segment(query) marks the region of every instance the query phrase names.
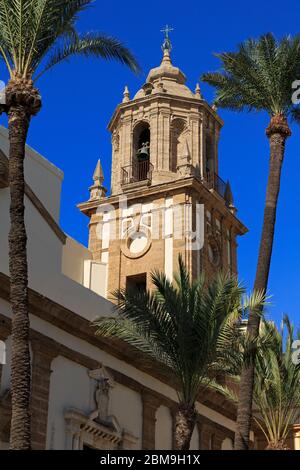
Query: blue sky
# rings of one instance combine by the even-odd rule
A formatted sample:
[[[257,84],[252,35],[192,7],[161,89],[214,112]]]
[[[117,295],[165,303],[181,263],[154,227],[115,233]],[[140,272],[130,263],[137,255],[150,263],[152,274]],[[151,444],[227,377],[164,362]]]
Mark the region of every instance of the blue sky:
[[[39,115],[33,120],[28,139],[29,144],[64,171],[65,175],[62,197],[61,224],[65,231],[82,242],[86,244],[88,219],[79,213],[76,204],[88,198],[88,189],[97,159],[101,157],[106,177],[105,186],[109,187],[111,156],[110,135],[106,128],[113,111],[122,98],[124,84],[128,85],[132,96],[145,80],[148,70],[160,63],[162,36],[160,29],[167,23],[175,27],[172,36],[173,49],[172,54],[173,63],[181,68],[188,77],[188,84],[193,90],[201,73],[218,68],[218,62],[212,53],[235,49],[236,44],[249,37],[256,37],[271,30],[276,36],[300,33],[299,14],[299,0],[286,0],[283,7],[279,0],[253,0],[249,2],[216,0],[212,2],[171,0],[144,2],[133,0],[104,2],[96,0],[92,8],[82,14],[78,24],[79,31],[102,31],[116,36],[126,43],[136,55],[143,69],[143,76],[137,77],[120,64],[79,58],[59,66],[40,80],[39,85],[43,98],[43,108]],[[252,288],[255,271],[262,220],[269,151],[265,130],[269,117],[263,114],[252,115],[220,111],[220,115],[226,121],[220,139],[220,175],[231,182],[239,217],[249,227],[250,232],[239,240],[239,274],[247,287]],[[288,313],[299,328],[300,299],[298,295],[300,258],[299,251],[299,217],[300,129],[293,126],[293,137],[288,141],[284,166],[269,290],[273,297],[269,315],[277,320],[281,319],[283,313]],[[208,101],[212,101],[213,91],[208,86],[202,85],[203,94]],[[1,74],[5,79],[5,72],[1,68]]]

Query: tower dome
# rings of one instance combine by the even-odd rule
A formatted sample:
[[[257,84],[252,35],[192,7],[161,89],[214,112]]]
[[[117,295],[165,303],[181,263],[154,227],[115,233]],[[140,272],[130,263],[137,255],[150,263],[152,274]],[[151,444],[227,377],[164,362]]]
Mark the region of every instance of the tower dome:
[[[172,46],[169,38],[167,35],[162,46],[163,56],[161,64],[157,67],[151,69],[147,77],[145,85],[138,91],[134,98],[135,99],[140,98],[148,94],[165,92],[167,94],[183,97],[194,98],[194,95],[190,89],[185,85],[186,81],[186,76],[180,69],[172,64],[171,57],[171,52]]]

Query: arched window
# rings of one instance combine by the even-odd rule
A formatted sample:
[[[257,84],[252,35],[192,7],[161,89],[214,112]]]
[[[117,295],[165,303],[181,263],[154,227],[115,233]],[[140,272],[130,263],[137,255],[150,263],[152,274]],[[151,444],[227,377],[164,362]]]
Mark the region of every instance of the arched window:
[[[144,121],[141,121],[135,126],[133,134],[133,159],[138,158],[139,155],[144,146],[148,151],[149,157],[150,155],[150,127],[148,123]]]
[[[132,172],[133,178],[139,181],[147,179],[149,174],[150,162],[150,127],[148,123],[144,121],[141,121],[135,126],[133,134],[133,144],[132,167]]]

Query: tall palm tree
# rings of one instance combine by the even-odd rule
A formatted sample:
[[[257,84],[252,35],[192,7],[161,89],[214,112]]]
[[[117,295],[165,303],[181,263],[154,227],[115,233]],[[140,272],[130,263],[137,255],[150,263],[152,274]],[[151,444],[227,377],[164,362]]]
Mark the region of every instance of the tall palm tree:
[[[284,157],[286,140],[291,134],[288,119],[300,120],[300,112],[292,102],[292,84],[300,75],[300,37],[286,37],[280,41],[276,40],[272,34],[267,34],[256,40],[251,39],[238,46],[237,52],[222,53],[216,55],[221,61],[221,70],[217,72],[204,74],[202,79],[216,88],[216,102],[218,106],[238,111],[263,111],[268,113],[270,121],[266,131],[270,146],[269,170],[262,232],[254,286],[254,290],[266,292],[268,283],[273,243],[282,166]],[[248,449],[251,418],[254,375],[254,361],[250,365],[244,368],[241,378],[237,423],[237,430],[235,436],[235,449],[241,450]],[[251,312],[248,324],[248,334],[254,337],[258,335],[260,319],[256,312]]]
[[[11,202],[10,207],[9,260],[12,313],[12,371],[11,375],[12,397],[12,411],[10,449],[30,449],[30,417],[29,413],[30,387],[29,321],[28,314],[26,235],[24,220],[24,163],[26,138],[31,119],[41,109],[41,97],[35,85],[37,78],[56,65],[74,55],[91,56],[106,59],[115,59],[128,66],[134,71],[138,71],[138,65],[132,54],[117,39],[96,33],[80,35],[76,29],[77,16],[91,4],[93,0],[0,0],[0,55],[9,73],[9,80],[6,90],[6,104],[1,106],[1,111],[7,113],[10,145],[9,156],[9,179]]]
[[[292,346],[295,339],[294,329],[290,322],[289,318],[285,316],[279,330],[274,323],[262,319],[260,326],[259,339],[256,343],[257,351],[255,358],[255,366],[253,400],[254,405],[253,418],[265,437],[267,444],[267,449],[278,450],[287,449],[287,441],[291,428],[299,413],[300,403],[300,360]],[[235,352],[224,366],[224,370],[231,376],[232,382],[238,383],[245,359],[245,348],[247,341],[242,332],[240,339],[234,344],[240,348],[235,348]],[[212,384],[213,388],[217,390],[233,401],[238,403],[238,398],[233,389],[216,384]]]
[[[132,345],[138,353],[145,353],[145,358],[168,372],[177,386],[178,404],[175,427],[175,440],[177,449],[188,451],[197,416],[195,404],[199,396],[214,379],[214,375],[219,369],[219,363],[223,363],[226,357],[231,355],[231,350],[239,320],[249,305],[255,310],[262,300],[260,295],[253,296],[241,303],[241,297],[244,291],[235,279],[222,275],[211,281],[208,288],[203,276],[195,281],[191,281],[181,257],[179,257],[179,271],[175,278],[175,282],[171,283],[164,274],[157,272],[152,273],[152,279],[155,289],[152,293],[139,290],[122,290],[115,293],[118,303],[116,307],[117,316],[113,318],[101,318],[95,321],[96,334],[111,337],[116,337]]]

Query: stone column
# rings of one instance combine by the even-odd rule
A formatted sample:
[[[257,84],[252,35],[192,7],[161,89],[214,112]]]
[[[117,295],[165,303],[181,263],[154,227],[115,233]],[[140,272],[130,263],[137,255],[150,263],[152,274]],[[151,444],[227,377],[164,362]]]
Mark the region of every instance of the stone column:
[[[46,446],[48,416],[49,396],[50,385],[51,365],[52,360],[57,356],[57,351],[47,344],[37,338],[31,339],[32,353],[32,380],[31,403],[31,414],[32,444],[32,450],[45,450]]]
[[[155,434],[156,416],[156,412],[160,404],[158,398],[149,391],[143,391],[142,394],[143,413],[142,420],[143,420],[142,427],[142,450],[155,450]]]
[[[200,120],[199,113],[194,110],[190,115],[190,120],[191,142],[191,146],[190,150],[192,159],[191,160],[192,165],[196,168],[196,175],[202,175],[201,162],[200,139]]]
[[[200,450],[213,450],[214,448],[214,434],[213,430],[210,425],[207,424],[202,422],[199,430],[200,438]]]
[[[125,113],[122,117],[122,140],[121,157],[122,165],[120,166],[125,166],[133,164],[132,163],[132,119],[130,111],[129,113]]]
[[[162,156],[161,169],[165,171],[170,171],[170,110],[167,108],[163,110],[162,115]]]
[[[150,123],[150,160],[154,167],[154,171],[157,171],[158,165],[159,152],[158,145],[158,134],[159,130],[158,127],[159,123],[158,116],[158,109],[157,107],[154,103],[151,110],[150,111],[149,119]]]

